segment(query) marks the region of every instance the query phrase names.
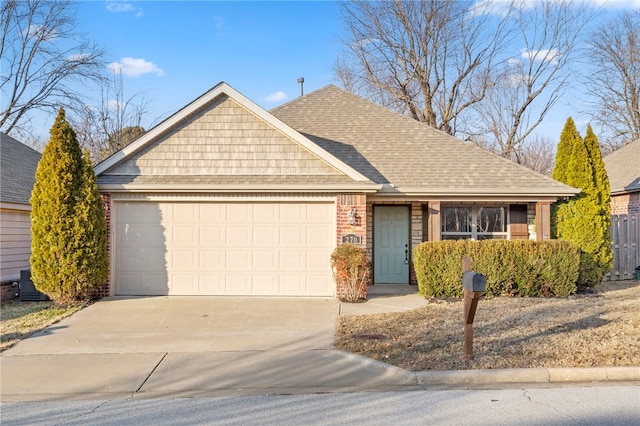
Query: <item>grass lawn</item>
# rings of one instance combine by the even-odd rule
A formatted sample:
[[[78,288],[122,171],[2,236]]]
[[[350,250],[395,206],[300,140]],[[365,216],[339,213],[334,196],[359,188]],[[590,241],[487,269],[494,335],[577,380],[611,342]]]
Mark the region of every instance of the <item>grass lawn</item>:
[[[3,302],[0,308],[0,351],[4,351],[23,339],[43,329],[80,310],[85,305],[80,305],[61,308],[55,307],[51,301],[33,302],[10,301],[8,302]]]
[[[554,367],[640,366],[640,283],[636,280],[604,283],[596,287],[594,293],[576,295],[566,298],[483,298],[479,301],[474,322],[474,360],[464,360],[464,334],[463,303],[461,299],[430,299],[428,305],[408,312],[368,315],[344,316],[338,317],[335,344],[337,348],[365,356],[412,371],[435,370]]]

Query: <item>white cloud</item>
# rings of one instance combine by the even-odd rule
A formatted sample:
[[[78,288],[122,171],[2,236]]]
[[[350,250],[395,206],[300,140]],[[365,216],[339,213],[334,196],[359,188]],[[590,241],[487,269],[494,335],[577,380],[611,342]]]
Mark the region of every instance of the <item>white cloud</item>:
[[[280,91],[268,95],[265,99],[265,101],[272,103],[278,102],[281,101],[288,99],[288,95],[284,92]]]
[[[521,52],[521,57],[525,58],[532,61],[537,61],[556,62],[561,56],[557,49],[551,49],[529,50],[523,49]]]
[[[135,6],[133,4],[126,1],[108,1],[106,7],[107,10],[113,13],[135,13],[137,17],[143,16],[142,9]]]
[[[471,16],[492,15],[506,17],[511,7],[521,10],[528,10],[533,9],[541,4],[539,0],[476,0],[470,10]],[[627,8],[636,9],[640,9],[640,0],[579,0],[574,4],[577,6],[581,4],[607,9],[623,9]],[[563,2],[567,0],[554,0],[558,3]]]
[[[140,58],[124,57],[118,62],[113,62],[108,65],[108,67],[114,74],[122,74],[126,76],[134,76],[134,77],[146,74],[155,74],[158,76],[164,76],[165,74],[163,70],[153,63]]]
[[[50,41],[57,38],[58,34],[55,28],[51,28],[50,26],[46,26],[35,24],[31,24],[25,31],[27,36],[31,38],[36,38],[45,41]]]
[[[91,57],[88,53],[77,53],[79,54],[74,54],[67,57],[67,61],[74,62],[81,62],[85,61]]]
[[[126,103],[116,100],[109,100],[106,105],[108,109],[113,110],[118,110],[118,109],[122,110],[126,108]]]

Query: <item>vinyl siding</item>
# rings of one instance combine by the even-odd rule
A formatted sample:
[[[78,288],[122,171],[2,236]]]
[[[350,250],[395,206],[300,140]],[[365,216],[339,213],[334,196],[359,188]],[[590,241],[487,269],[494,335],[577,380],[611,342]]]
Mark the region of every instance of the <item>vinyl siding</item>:
[[[0,281],[4,281],[18,279],[20,275],[20,270],[29,268],[29,261],[31,250],[30,221],[29,212],[21,212],[4,210],[0,210]]]

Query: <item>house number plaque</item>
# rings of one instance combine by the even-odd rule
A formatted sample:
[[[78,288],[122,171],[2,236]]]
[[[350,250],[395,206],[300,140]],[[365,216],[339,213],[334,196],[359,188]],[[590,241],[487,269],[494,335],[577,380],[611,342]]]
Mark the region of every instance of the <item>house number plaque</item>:
[[[362,237],[358,235],[352,234],[349,234],[342,236],[342,243],[346,243],[351,244],[358,245],[362,244]]]

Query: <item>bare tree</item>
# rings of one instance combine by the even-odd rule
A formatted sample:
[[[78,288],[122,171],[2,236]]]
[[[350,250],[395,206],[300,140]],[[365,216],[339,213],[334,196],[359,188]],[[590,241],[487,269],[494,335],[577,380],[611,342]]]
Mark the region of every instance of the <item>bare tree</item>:
[[[345,2],[341,4],[348,35],[344,42],[348,49],[347,56],[337,62],[334,71],[345,88],[406,114],[417,120],[451,134],[457,134],[456,120],[464,111],[484,98],[492,70],[497,62],[497,55],[509,40],[507,26],[509,19],[508,13],[500,15],[485,13],[489,3],[474,6],[470,3],[451,0],[441,1],[407,1],[396,0],[376,2]]]
[[[2,98],[2,105],[0,113],[0,129],[6,133],[29,125],[29,112],[35,110],[55,112],[62,106],[69,111],[76,110],[83,96],[72,86],[85,82],[98,80],[104,68],[102,61],[104,52],[75,31],[75,24],[70,1],[16,0],[3,0],[0,4],[0,56],[1,60],[0,91]]]
[[[510,58],[492,78],[487,88],[487,94],[483,102],[474,105],[475,117],[468,121],[471,140],[480,138],[495,152],[522,164],[529,162],[522,155],[536,151],[525,147],[526,142],[564,92],[572,73],[571,65],[578,54],[577,46],[592,15],[587,4],[556,0],[541,0],[529,4],[525,7],[513,7],[512,12],[512,23],[516,26],[518,36],[513,43],[519,50],[518,55]]]
[[[141,125],[143,118],[147,111],[148,102],[145,97],[138,93],[130,96],[125,95],[122,73],[115,71],[110,79],[104,79],[101,89],[101,94],[98,105],[85,104],[82,110],[75,114],[71,120],[77,133],[79,142],[83,148],[88,149],[94,163],[99,162],[128,145],[144,133],[144,129]]]
[[[521,164],[544,175],[551,176],[555,162],[555,150],[557,142],[547,138],[537,135],[528,139],[527,142],[518,147],[519,151],[517,155]]]
[[[610,152],[620,147],[626,142],[640,138],[640,10],[622,12],[620,16],[600,26],[591,36],[589,45],[586,50],[586,55],[595,69],[584,82],[594,101],[590,103],[592,116],[595,123],[603,129],[602,139],[604,152]]]

